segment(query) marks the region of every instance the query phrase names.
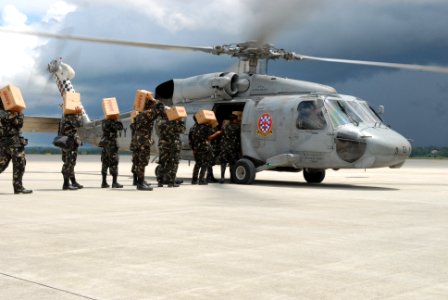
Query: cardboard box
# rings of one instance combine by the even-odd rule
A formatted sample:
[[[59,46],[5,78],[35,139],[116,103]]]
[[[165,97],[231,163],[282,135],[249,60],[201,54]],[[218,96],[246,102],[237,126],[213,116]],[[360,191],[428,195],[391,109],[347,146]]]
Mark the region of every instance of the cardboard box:
[[[199,124],[210,124],[210,125],[215,121],[217,121],[216,117],[213,111],[207,110],[201,110],[196,113],[195,116],[198,123]]]
[[[146,99],[148,99],[152,101],[155,101],[155,99],[152,94],[152,92],[145,90],[137,90],[135,95],[134,106],[134,110],[141,112],[144,111],[145,103],[146,103]]]
[[[26,107],[25,103],[20,90],[18,87],[12,85],[8,85],[6,86],[0,90],[0,96],[5,110],[19,112],[23,111]]]
[[[180,119],[185,118],[187,117],[187,113],[185,107],[183,106],[174,106],[170,108],[167,108],[166,110],[166,114],[169,120],[171,121]]]
[[[63,99],[63,108],[64,114],[77,114],[76,107],[82,108],[80,94],[75,92],[68,92],[64,94]]]
[[[117,101],[115,97],[111,97],[113,98],[103,98],[102,103],[102,107],[105,119],[117,119],[120,113],[119,110]]]
[[[216,120],[212,120],[210,124],[212,128],[216,128],[219,124],[220,123]]]

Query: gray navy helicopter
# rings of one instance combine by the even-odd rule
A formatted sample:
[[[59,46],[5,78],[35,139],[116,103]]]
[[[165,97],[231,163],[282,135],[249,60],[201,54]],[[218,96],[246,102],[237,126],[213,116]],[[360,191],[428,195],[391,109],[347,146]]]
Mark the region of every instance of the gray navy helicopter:
[[[193,124],[192,116],[199,110],[213,110],[220,124],[234,111],[241,111],[241,145],[242,157],[237,163],[232,175],[234,182],[241,184],[250,184],[254,182],[256,173],[264,170],[298,172],[302,171],[305,180],[309,183],[319,183],[323,181],[327,169],[401,167],[412,152],[410,142],[383,122],[380,111],[370,107],[367,101],[354,96],[340,94],[332,87],[316,83],[267,75],[262,69],[269,60],[283,59],[290,61],[310,60],[444,73],[448,73],[448,68],[442,67],[327,58],[303,55],[276,48],[269,44],[260,44],[255,41],[210,47],[196,47],[148,43],[41,32],[21,31],[1,29],[2,32],[40,36],[50,38],[178,51],[197,51],[217,55],[229,55],[239,59],[239,72],[218,72],[181,79],[169,80],[155,87],[155,97],[167,105],[185,106],[188,116],[186,121],[187,131],[182,137],[183,146],[182,159],[193,159],[188,142],[188,130]],[[58,118],[27,117],[23,131],[44,132],[57,132]],[[84,111],[84,123],[79,132],[84,142],[98,145],[101,137],[101,120],[91,121]],[[119,115],[125,128],[118,139],[119,147],[123,150],[129,150],[131,112]],[[53,61],[49,73],[64,72],[70,67],[62,62]],[[152,153],[157,155],[157,147],[153,146]],[[152,137],[157,141],[157,133]]]

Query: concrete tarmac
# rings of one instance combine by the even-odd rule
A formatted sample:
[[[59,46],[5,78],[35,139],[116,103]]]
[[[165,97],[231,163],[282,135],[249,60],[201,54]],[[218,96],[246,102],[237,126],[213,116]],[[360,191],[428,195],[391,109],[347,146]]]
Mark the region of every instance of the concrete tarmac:
[[[29,156],[23,185],[35,191],[30,195],[14,195],[12,188],[12,166],[0,175],[0,299],[37,299],[54,300],[99,299],[427,299],[448,299],[448,160],[408,160],[401,169],[329,170],[323,184],[311,185],[305,183],[301,173],[258,172],[255,185],[213,184],[206,186],[190,185],[192,166],[183,161],[178,175],[186,181],[180,188],[154,188],[153,192],[138,191],[131,185],[130,156],[121,156],[119,181],[126,186],[122,189],[100,189],[100,156],[79,156],[76,168],[78,180],[86,188],[76,191],[62,191],[61,161],[59,156]],[[153,162],[147,169],[147,179],[155,185]]]

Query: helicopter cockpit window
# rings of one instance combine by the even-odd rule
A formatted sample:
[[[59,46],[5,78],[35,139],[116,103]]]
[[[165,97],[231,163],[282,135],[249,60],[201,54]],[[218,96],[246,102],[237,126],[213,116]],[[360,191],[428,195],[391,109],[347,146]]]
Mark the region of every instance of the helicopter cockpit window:
[[[366,102],[360,101],[354,101],[332,100],[326,100],[325,102],[328,113],[332,124],[336,127],[347,124],[352,123],[357,125],[360,123],[365,123],[370,124],[381,123],[381,120],[377,117],[373,113]]]
[[[298,117],[296,121],[296,126],[298,129],[313,130],[317,130],[322,129],[326,127],[326,121],[322,112],[322,105],[320,105],[315,101],[302,101],[297,108],[298,112]]]
[[[351,102],[347,102],[349,106],[351,106],[354,112],[359,116],[362,121],[362,122],[369,123],[381,123],[381,120],[375,115],[366,102],[360,101],[349,101]]]

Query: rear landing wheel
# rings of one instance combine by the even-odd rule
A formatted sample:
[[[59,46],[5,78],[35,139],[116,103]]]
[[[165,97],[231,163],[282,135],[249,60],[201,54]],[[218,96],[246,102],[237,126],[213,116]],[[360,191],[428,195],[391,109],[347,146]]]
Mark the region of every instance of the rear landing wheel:
[[[303,175],[305,179],[308,183],[321,183],[325,177],[325,170],[315,169],[304,169],[303,171]]]

